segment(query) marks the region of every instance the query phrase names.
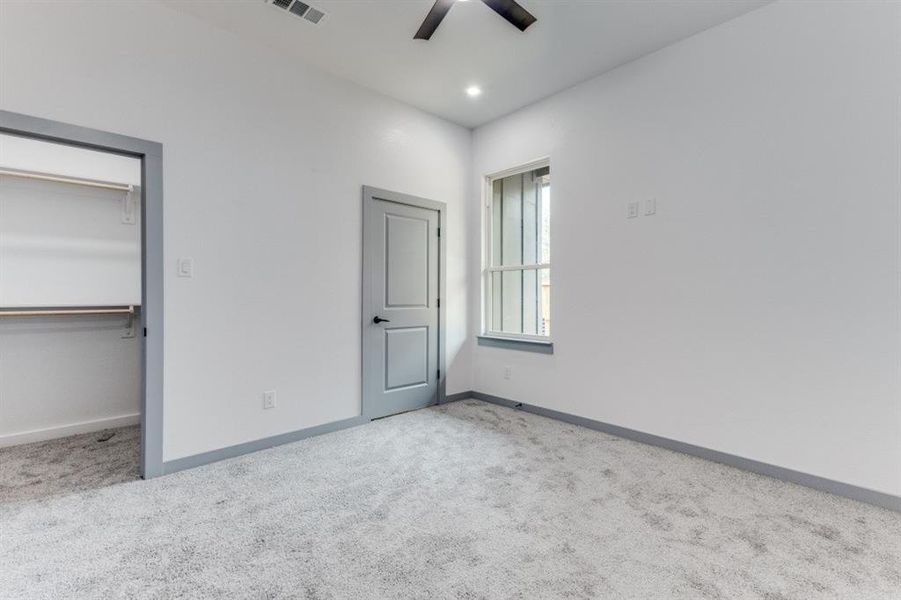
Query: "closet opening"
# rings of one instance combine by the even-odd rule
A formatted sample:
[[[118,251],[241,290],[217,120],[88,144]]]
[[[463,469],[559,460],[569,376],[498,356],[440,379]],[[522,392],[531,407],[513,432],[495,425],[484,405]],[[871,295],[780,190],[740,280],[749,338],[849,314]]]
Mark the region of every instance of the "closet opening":
[[[162,474],[162,293],[161,146],[153,143],[6,112],[0,114],[0,502],[49,496],[101,487]]]

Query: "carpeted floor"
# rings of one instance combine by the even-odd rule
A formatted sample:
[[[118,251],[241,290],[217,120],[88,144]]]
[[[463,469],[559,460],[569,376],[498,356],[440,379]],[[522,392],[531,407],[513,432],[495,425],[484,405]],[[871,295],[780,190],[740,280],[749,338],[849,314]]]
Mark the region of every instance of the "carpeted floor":
[[[901,514],[533,415],[475,401],[464,401],[410,413],[151,481],[137,481],[45,498],[14,498],[0,505],[0,595],[3,599],[142,598],[240,598],[375,599],[438,598],[783,599],[901,599]]]
[[[98,432],[12,447],[0,448],[0,504],[23,500],[44,498],[84,490],[88,490],[139,479],[140,426],[132,426],[105,430]]]

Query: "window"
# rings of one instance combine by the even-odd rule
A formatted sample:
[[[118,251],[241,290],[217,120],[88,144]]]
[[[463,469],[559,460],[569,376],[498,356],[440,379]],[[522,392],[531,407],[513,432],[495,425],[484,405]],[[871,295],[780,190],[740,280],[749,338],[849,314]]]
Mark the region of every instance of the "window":
[[[486,306],[486,335],[541,340],[548,340],[551,332],[550,297],[550,168],[545,162],[541,167],[533,165],[522,171],[489,178],[487,220],[488,254],[485,274]]]

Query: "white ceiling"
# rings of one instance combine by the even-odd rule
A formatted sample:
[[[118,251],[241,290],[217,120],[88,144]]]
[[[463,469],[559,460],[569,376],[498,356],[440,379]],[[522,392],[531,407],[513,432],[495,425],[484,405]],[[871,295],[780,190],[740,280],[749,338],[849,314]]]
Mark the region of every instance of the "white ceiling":
[[[328,15],[316,26],[258,0],[235,0],[216,2],[205,0],[169,0],[166,4],[236,33],[300,57],[309,64],[468,127],[478,126],[617,66],[766,4],[770,0],[518,0],[539,20],[524,33],[518,31],[479,0],[458,0],[429,42],[412,38],[434,1],[430,0],[304,0]],[[467,97],[463,89],[472,84],[479,84],[485,92],[477,100]]]

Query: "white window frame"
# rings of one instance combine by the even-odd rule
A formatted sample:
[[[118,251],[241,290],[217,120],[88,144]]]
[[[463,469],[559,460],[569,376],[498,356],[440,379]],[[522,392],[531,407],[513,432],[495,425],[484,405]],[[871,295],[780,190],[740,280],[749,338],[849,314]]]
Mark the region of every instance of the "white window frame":
[[[513,168],[491,174],[484,177],[482,194],[484,202],[484,236],[482,280],[483,295],[482,318],[482,336],[491,338],[521,340],[548,343],[552,342],[552,336],[525,334],[492,330],[492,295],[491,274],[497,272],[548,269],[550,279],[553,279],[551,268],[551,263],[542,263],[526,265],[516,265],[492,266],[493,238],[493,184],[496,180],[546,167],[550,168],[550,158],[543,158]],[[551,311],[553,314],[553,305],[551,301]],[[554,295],[552,286],[550,295]]]

